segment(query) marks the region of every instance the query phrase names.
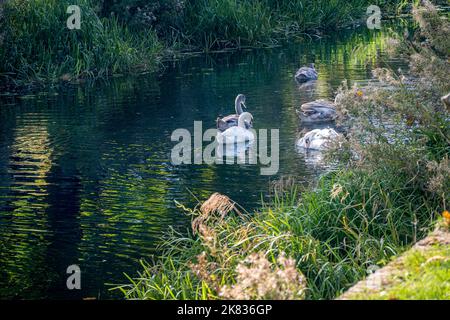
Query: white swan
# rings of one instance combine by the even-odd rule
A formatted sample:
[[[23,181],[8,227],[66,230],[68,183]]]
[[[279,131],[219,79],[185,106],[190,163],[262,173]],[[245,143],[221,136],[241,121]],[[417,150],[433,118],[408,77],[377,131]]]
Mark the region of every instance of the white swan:
[[[250,113],[244,112],[239,115],[238,121],[238,125],[230,127],[222,132],[218,130],[216,138],[219,143],[240,143],[248,141],[250,142],[255,139],[253,132],[247,129],[248,124],[252,123],[253,117]]]
[[[323,150],[327,149],[330,145],[332,141],[334,141],[340,137],[341,135],[334,130],[335,129],[328,128],[324,129],[315,129],[308,132],[301,138],[297,142],[297,146],[309,150],[307,149],[319,150]]]
[[[250,141],[250,142],[230,144],[218,145],[216,149],[216,160],[223,161],[225,157],[225,163],[230,164],[234,164],[235,162],[239,164],[250,164],[253,155],[256,163],[256,152],[255,148],[254,141]]]
[[[235,112],[237,113],[229,115],[222,118],[218,117],[216,120],[217,129],[222,132],[229,128],[233,126],[237,126],[239,117],[243,112],[243,111],[242,107],[247,108],[245,104],[245,102],[246,98],[244,94],[238,94],[235,100]],[[247,127],[247,128],[251,128],[252,124],[250,123],[246,123]]]

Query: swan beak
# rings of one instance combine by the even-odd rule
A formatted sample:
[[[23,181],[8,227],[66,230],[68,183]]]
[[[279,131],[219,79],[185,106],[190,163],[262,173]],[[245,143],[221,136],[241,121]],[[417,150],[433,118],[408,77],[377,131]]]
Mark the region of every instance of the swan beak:
[[[242,105],[246,110],[247,108],[244,102],[241,102]]]

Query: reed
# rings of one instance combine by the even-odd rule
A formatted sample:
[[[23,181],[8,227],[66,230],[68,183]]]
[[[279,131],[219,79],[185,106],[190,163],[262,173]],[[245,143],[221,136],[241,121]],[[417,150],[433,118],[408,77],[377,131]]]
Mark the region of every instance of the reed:
[[[118,23],[117,19],[100,19],[93,8],[92,2],[87,0],[72,1],[41,0],[31,1],[14,0],[6,2],[3,6],[3,15],[0,28],[3,32],[3,44],[0,49],[0,76],[24,82],[42,82],[47,80],[56,81],[60,79],[67,80],[83,77],[95,78],[118,73],[126,73],[144,70],[153,70],[157,67],[161,50],[161,46],[153,31],[133,33]],[[66,26],[66,20],[69,16],[66,12],[67,7],[72,4],[80,5],[82,17],[82,26],[80,30],[69,30]]]
[[[182,15],[182,22],[177,18],[176,23],[168,22],[168,27],[173,30],[177,30],[177,40],[207,50],[214,50],[232,47],[262,47],[278,45],[283,42],[293,38],[305,37],[306,34],[321,34],[330,30],[350,25],[357,20],[365,17],[367,7],[372,4],[378,4],[391,13],[399,1],[375,1],[360,0],[344,1],[336,0],[330,1],[320,0],[316,1],[296,0],[281,1],[267,0],[196,0],[185,4],[185,10]]]

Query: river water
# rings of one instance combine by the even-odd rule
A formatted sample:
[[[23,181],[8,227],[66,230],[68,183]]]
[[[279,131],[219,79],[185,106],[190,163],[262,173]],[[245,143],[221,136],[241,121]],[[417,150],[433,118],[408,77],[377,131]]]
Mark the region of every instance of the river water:
[[[118,295],[108,291],[109,285],[128,282],[123,273],[134,275],[140,270],[139,259],[149,260],[157,251],[156,246],[169,227],[185,230],[189,225],[189,218],[175,206],[174,200],[191,207],[214,192],[223,192],[251,212],[261,206],[261,199],[268,199],[270,182],[284,175],[291,175],[301,182],[307,183],[317,178],[328,166],[315,162],[316,158],[296,150],[295,140],[302,129],[295,111],[301,104],[319,98],[333,99],[336,90],[343,81],[364,85],[371,77],[371,70],[378,66],[397,66],[397,61],[388,61],[383,54],[386,32],[360,28],[341,32],[331,37],[274,49],[250,50],[197,56],[164,64],[166,68],[157,75],[149,74],[133,77],[120,77],[94,83],[83,83],[17,97],[2,93],[0,102],[0,298],[51,298],[76,299],[89,297],[110,298]],[[254,128],[279,129],[279,172],[272,176],[260,175],[260,165],[173,165],[170,158],[171,150],[176,143],[169,138],[176,128],[194,129],[194,121],[203,121],[203,129],[214,127],[216,116],[233,113],[234,99],[238,93],[246,94],[248,111],[254,116]],[[298,66],[314,61],[320,74],[317,82],[302,86],[295,83],[293,76]],[[76,263],[81,269],[81,290],[66,289],[67,267]]]

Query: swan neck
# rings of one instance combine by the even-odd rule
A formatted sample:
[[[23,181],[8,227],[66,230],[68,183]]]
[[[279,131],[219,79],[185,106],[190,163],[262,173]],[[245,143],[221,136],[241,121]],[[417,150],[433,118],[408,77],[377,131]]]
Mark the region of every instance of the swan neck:
[[[239,115],[243,113],[243,111],[240,100],[237,98],[235,101],[235,110],[237,115]]]

